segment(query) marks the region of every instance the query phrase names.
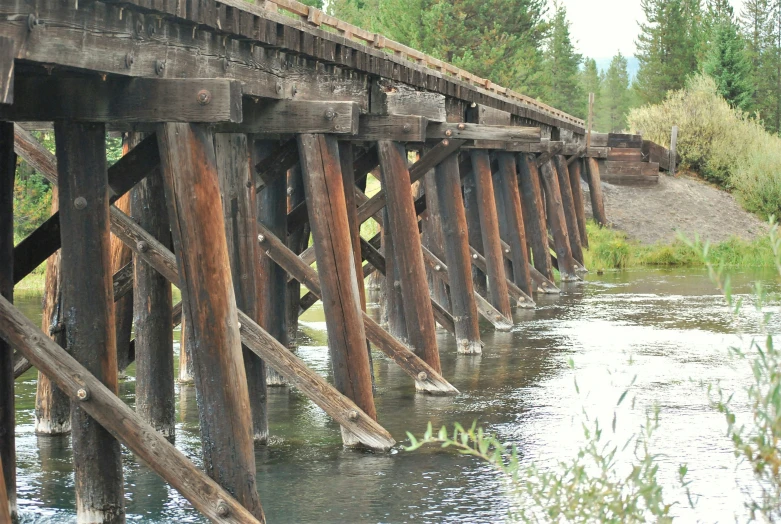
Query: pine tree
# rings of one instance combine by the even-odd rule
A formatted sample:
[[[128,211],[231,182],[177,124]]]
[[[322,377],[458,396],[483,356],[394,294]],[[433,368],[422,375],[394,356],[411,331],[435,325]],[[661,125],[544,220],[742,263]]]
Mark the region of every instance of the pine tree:
[[[551,33],[546,46],[544,67],[547,92],[544,97],[545,101],[555,107],[571,114],[582,117],[586,116],[584,109],[584,97],[579,73],[582,56],[576,52],[570,33],[570,23],[567,18],[566,9],[563,5],[554,2],[555,11],[552,21]]]
[[[636,43],[638,50],[637,57],[640,63],[640,68],[634,85],[641,101],[645,103],[658,103],[664,99],[668,91],[682,88],[688,76],[697,71],[699,60],[704,53],[703,16],[700,0],[641,0],[641,5],[647,19],[646,23],[640,23],[641,32]]]
[[[769,131],[781,132],[781,0],[746,0],[741,15],[740,20],[747,45],[746,53],[751,64],[754,93],[752,109],[762,120]]]
[[[583,102],[582,115],[588,115],[588,95],[592,92],[595,96],[595,100],[594,104],[595,108],[599,108],[601,102],[602,80],[595,59],[585,58],[583,62],[583,67],[580,74],[580,81],[582,93],[584,98]],[[599,129],[598,125],[595,125],[595,129]]]
[[[602,81],[602,92],[597,121],[600,129],[609,132],[621,132],[627,127],[626,119],[630,106],[629,74],[627,69],[628,63],[626,58],[619,52],[613,59]]]
[[[743,37],[739,34],[732,7],[724,0],[712,0],[708,5],[711,34],[709,38],[709,51],[703,66],[703,71],[715,80],[720,94],[734,107],[746,111],[750,109],[752,103],[753,91],[751,80],[751,62],[745,51],[745,43]]]

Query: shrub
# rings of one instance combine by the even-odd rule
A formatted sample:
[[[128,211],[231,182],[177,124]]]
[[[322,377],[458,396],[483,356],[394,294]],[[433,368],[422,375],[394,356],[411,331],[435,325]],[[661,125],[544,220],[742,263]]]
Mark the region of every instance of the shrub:
[[[734,190],[739,200],[746,209],[766,217],[781,212],[781,138],[765,131],[760,121],[743,112],[731,108],[725,99],[718,94],[715,82],[705,75],[696,75],[690,80],[686,88],[669,94],[667,99],[661,104],[633,109],[627,118],[632,131],[640,132],[648,139],[661,144],[669,144],[670,129],[675,125],[679,126],[678,149],[683,167],[697,172],[704,178],[729,190]]]

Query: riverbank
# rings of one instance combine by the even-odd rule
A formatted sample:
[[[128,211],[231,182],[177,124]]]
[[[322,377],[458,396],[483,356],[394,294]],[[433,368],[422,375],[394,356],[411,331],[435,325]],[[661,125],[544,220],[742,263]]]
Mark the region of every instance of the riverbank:
[[[704,265],[700,256],[680,238],[669,242],[664,242],[648,245],[629,237],[625,232],[611,228],[601,228],[591,221],[587,225],[589,249],[584,251],[584,265],[591,270],[626,269],[645,267],[700,267]],[[739,268],[759,268],[774,267],[775,263],[768,235],[764,234],[748,240],[733,236],[721,242],[711,243],[710,249],[716,260],[721,261],[725,266]],[[683,238],[695,240],[686,234]]]

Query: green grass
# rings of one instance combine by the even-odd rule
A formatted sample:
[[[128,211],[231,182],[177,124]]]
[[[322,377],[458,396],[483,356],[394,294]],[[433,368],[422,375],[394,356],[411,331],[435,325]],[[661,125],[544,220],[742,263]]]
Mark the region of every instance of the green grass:
[[[593,270],[616,269],[624,269],[653,266],[680,267],[703,267],[702,257],[682,241],[677,240],[669,244],[660,244],[647,246],[631,240],[622,232],[607,228],[601,228],[589,221],[587,228],[590,248],[584,251],[585,266]],[[716,244],[711,245],[710,250],[714,258],[729,267],[774,267],[774,259],[769,237],[763,236],[753,241],[747,241],[735,238]]]

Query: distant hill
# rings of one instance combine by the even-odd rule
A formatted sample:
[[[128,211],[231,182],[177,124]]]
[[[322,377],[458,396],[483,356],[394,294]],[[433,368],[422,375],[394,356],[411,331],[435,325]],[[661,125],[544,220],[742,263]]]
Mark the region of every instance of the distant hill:
[[[633,56],[634,57],[628,57],[627,61],[628,63],[628,70],[630,81],[635,78],[639,69],[639,62],[637,58]],[[612,56],[607,58],[597,58],[595,59],[597,67],[600,72],[606,71],[609,67],[612,60]]]

